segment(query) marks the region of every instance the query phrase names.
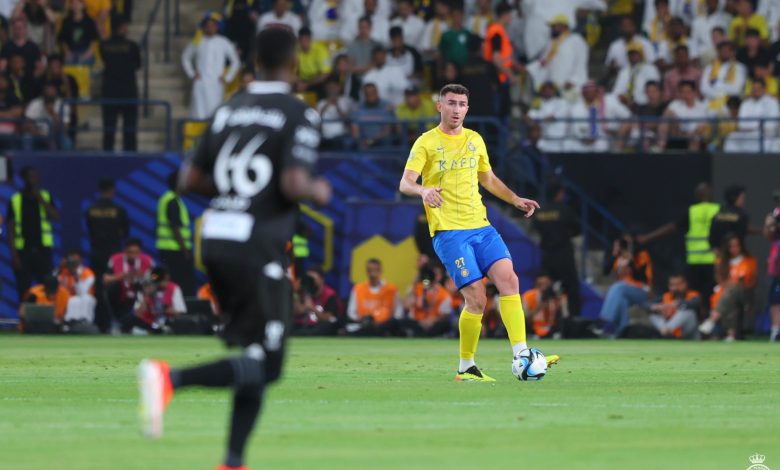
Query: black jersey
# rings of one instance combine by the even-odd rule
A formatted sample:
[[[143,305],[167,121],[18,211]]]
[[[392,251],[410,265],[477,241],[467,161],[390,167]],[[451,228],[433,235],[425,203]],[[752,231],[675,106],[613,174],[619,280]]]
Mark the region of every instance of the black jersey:
[[[289,93],[291,86],[282,82],[251,82],[246,92],[239,93],[217,109],[194,154],[193,165],[212,175],[218,194],[212,201],[203,219],[202,232],[205,256],[231,262],[253,264],[276,254],[293,235],[298,209],[297,203],[286,198],[281,190],[280,180],[283,170],[294,167],[302,167],[310,171],[316,163],[320,134],[319,130],[320,118],[317,112]]]

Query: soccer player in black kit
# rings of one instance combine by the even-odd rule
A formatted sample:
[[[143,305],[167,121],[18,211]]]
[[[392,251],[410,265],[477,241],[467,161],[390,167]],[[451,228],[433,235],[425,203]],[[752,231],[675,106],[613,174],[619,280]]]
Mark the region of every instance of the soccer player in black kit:
[[[162,415],[173,394],[186,387],[198,386],[232,388],[233,404],[226,460],[217,470],[246,469],[243,462],[245,445],[258,417],[265,388],[280,377],[286,338],[291,317],[292,292],[284,249],[294,230],[299,201],[310,201],[322,206],[330,200],[331,190],[325,179],[313,177],[311,171],[317,160],[317,149],[320,139],[318,114],[289,93],[296,75],[296,38],[285,30],[271,27],[257,35],[257,63],[261,80],[252,82],[245,92],[235,96],[217,110],[193,157],[184,166],[180,183],[184,189],[213,197],[202,223],[203,257],[214,292],[227,318],[223,336],[228,345],[243,347],[242,354],[201,366],[183,369],[171,369],[164,361],[144,360],[139,367],[142,425],[147,436],[158,437],[162,434]]]

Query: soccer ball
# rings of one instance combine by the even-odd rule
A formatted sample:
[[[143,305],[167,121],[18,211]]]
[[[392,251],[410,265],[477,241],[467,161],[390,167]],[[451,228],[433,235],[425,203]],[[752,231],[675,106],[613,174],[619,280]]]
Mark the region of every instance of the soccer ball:
[[[547,360],[543,353],[537,349],[532,348],[530,349],[524,349],[514,356],[512,364],[512,373],[521,381],[533,381],[540,380],[545,376],[547,369]]]

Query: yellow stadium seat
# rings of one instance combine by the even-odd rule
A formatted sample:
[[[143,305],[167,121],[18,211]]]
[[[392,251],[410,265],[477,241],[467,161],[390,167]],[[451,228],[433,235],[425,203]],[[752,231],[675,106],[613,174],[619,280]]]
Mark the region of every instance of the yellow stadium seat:
[[[182,134],[182,150],[186,151],[190,150],[205,131],[209,123],[200,121],[186,121],[183,127]]]
[[[91,78],[90,76],[91,70],[90,66],[84,65],[65,65],[63,68],[64,72],[73,76],[77,84],[80,98],[91,98]]]
[[[316,107],[318,99],[317,94],[314,92],[303,92],[302,97],[303,101],[312,107]]]

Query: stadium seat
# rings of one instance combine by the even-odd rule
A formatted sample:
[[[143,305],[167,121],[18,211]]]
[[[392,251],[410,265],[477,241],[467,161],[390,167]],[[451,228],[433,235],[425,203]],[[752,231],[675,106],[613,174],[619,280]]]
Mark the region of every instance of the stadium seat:
[[[182,150],[185,151],[192,149],[199,138],[206,130],[208,123],[201,121],[186,121],[182,129]]]
[[[79,97],[83,99],[91,97],[91,78],[90,76],[91,70],[90,66],[84,65],[65,65],[63,68],[65,73],[73,76],[77,84],[79,93]]]

